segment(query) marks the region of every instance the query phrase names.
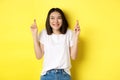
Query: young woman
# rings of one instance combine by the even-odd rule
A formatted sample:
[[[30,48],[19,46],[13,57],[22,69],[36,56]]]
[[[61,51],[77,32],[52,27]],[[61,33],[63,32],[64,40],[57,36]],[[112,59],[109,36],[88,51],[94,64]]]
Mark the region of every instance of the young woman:
[[[77,20],[74,30],[75,31],[68,29],[68,23],[66,19],[62,10],[58,8],[52,8],[48,13],[48,15],[46,21],[46,29],[42,30],[38,36],[38,31],[36,21],[35,19],[34,22],[31,27],[31,30],[33,38],[34,44],[34,48],[36,56],[37,59],[41,59],[43,56],[44,55],[43,69],[41,75],[41,80],[71,80],[71,76],[70,72],[71,64],[70,58],[73,58],[71,59],[75,60],[78,51],[77,47],[78,41],[78,37],[80,32],[80,28]]]

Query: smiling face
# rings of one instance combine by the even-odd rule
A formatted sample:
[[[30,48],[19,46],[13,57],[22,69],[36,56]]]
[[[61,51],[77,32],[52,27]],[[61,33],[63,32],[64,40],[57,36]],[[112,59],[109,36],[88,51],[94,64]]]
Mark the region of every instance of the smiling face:
[[[61,34],[65,34],[67,32],[68,24],[68,23],[63,12],[60,8],[51,8],[48,13],[46,20],[46,24],[45,24],[48,36],[49,35],[51,35],[53,33]]]
[[[62,18],[60,13],[56,11],[55,11],[51,13],[50,16],[49,20],[50,24],[50,26],[51,26],[53,31],[56,30],[54,31],[59,31],[59,30],[62,25]]]

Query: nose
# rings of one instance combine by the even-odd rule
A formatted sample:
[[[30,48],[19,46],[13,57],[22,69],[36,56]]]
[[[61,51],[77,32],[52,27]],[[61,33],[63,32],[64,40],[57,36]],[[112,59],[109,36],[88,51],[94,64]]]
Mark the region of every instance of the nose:
[[[58,23],[58,19],[55,19],[54,22],[57,23]]]

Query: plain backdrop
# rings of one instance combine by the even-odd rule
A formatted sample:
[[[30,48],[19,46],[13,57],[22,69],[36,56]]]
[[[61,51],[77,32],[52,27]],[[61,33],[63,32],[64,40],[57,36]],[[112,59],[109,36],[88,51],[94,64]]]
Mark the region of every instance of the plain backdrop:
[[[78,46],[79,46],[79,50],[77,59],[74,61],[72,61],[72,66],[71,70],[72,78],[74,80],[120,80],[120,1],[118,0],[0,0],[0,80],[39,80],[41,71],[42,69],[43,57],[41,60],[37,60],[35,56],[32,35],[30,29],[30,27],[33,22],[34,18],[36,19],[38,27],[39,32],[43,29],[45,28],[45,22],[48,11],[53,7],[57,7],[61,8],[64,12],[67,19],[69,23],[69,27],[74,30],[74,27],[76,20],[79,20],[81,31]]]

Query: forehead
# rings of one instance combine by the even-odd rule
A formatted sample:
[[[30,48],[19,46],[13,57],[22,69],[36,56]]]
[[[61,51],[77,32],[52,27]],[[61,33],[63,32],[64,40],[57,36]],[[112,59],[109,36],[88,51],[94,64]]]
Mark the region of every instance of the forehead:
[[[55,11],[50,14],[51,18],[53,16],[61,16],[61,14],[59,12]]]

